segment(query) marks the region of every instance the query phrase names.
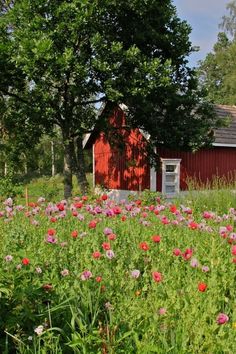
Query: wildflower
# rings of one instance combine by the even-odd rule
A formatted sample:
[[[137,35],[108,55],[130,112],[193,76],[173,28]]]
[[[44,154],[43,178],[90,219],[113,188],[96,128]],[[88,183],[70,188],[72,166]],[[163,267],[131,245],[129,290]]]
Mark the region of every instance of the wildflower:
[[[108,197],[107,194],[103,194],[101,197],[102,200],[105,201],[109,198]]]
[[[31,261],[27,258],[23,258],[22,261],[23,266],[24,265],[28,265],[30,262]]]
[[[48,229],[47,234],[50,236],[54,236],[56,234],[56,230],[54,229]]]
[[[60,274],[64,277],[69,275],[69,270],[67,269],[65,269],[61,271]]]
[[[152,237],[152,241],[156,243],[159,243],[161,241],[161,237],[158,235],[153,235]]]
[[[154,271],[153,273],[152,271],[152,277],[155,282],[161,282],[162,280],[162,274],[158,272]]]
[[[100,276],[98,276],[95,278],[96,282],[100,283],[102,281],[102,277]]]
[[[236,245],[234,245],[233,247],[232,245],[231,252],[232,255],[236,255]]]
[[[190,228],[192,230],[198,229],[198,225],[199,226],[196,222],[192,221],[188,224],[188,228]]]
[[[145,242],[142,242],[139,244],[139,248],[145,251],[148,251],[149,249],[149,244],[148,246],[147,242],[143,241]]]
[[[177,210],[177,206],[175,205],[171,205],[169,209],[171,213],[175,214]]]
[[[93,251],[92,257],[95,259],[99,259],[101,257],[101,253],[99,251],[95,251],[94,253]]]
[[[48,292],[49,291],[53,290],[53,288],[52,284],[46,283],[48,284],[44,284],[42,287],[44,290]]]
[[[181,250],[177,248],[173,250],[173,255],[178,256],[182,255],[181,254]]]
[[[185,260],[187,260],[191,258],[193,253],[193,250],[191,249],[186,249],[184,253],[182,255]]]
[[[78,237],[78,231],[77,230],[73,230],[71,233],[72,238],[74,238],[74,239]]]
[[[202,271],[205,272],[209,272],[209,270],[210,270],[208,266],[202,266]]]
[[[166,308],[160,308],[158,312],[160,314],[158,315],[162,315],[166,314],[167,311]]]
[[[105,250],[110,250],[110,243],[106,242],[103,242],[102,244],[102,248]]]
[[[5,256],[5,261],[7,262],[11,262],[13,260],[13,256],[9,255]]]
[[[52,243],[53,244],[57,243],[57,238],[54,237],[50,235],[48,235],[46,240],[48,243]]]
[[[190,267],[197,268],[198,266],[198,260],[196,258],[192,258],[194,259],[191,259],[190,265],[192,266]]]
[[[81,275],[81,280],[85,281],[86,280],[90,279],[92,277],[92,273],[88,270],[85,270]]]
[[[106,253],[107,258],[111,259],[115,257],[115,256],[114,252],[110,249],[111,250],[107,250]]]
[[[198,286],[198,290],[201,292],[205,292],[205,291],[207,288],[207,284],[205,283],[199,283]]]
[[[36,267],[35,270],[37,274],[41,274],[42,273],[42,269],[40,267]]]
[[[124,214],[121,218],[121,221],[125,221],[127,218]]]
[[[44,328],[41,324],[39,327],[38,325],[38,327],[34,329],[34,331],[38,336],[42,335]]]
[[[20,270],[22,267],[21,263],[20,265],[19,263],[16,267],[17,270]]]
[[[107,310],[113,310],[113,307],[111,303],[110,302],[106,302],[105,305],[104,305]]]
[[[216,320],[219,325],[227,323],[229,321],[229,317],[225,314],[224,313],[220,313],[217,317],[217,320]]]
[[[111,240],[115,240],[116,238],[116,234],[112,233],[108,235],[108,239]]]
[[[131,273],[131,277],[135,279],[139,278],[140,274],[140,270],[134,269],[136,270],[132,270]]]
[[[90,220],[88,227],[91,229],[96,228],[97,222],[96,220],[92,220],[91,222]]]

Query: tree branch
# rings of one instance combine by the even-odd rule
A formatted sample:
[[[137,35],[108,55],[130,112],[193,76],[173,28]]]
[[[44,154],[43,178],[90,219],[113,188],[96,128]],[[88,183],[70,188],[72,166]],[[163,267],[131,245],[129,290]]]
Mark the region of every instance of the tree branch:
[[[18,100],[23,103],[30,105],[32,105],[32,102],[26,100],[22,98],[16,94],[11,92],[8,92],[8,91],[1,88],[0,90],[3,94],[4,95],[5,95],[16,98]]]

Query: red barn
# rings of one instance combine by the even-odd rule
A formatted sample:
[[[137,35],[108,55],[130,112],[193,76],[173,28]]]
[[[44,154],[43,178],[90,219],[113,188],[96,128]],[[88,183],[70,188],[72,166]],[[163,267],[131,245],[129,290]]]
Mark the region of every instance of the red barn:
[[[223,177],[229,181],[235,180],[236,172],[236,107],[217,105],[216,108],[217,113],[220,117],[225,118],[230,116],[232,120],[228,127],[217,129],[215,132],[215,141],[211,149],[202,149],[197,152],[172,151],[163,147],[158,149],[158,153],[161,158],[161,170],[158,172],[149,165],[149,158],[145,150],[148,143],[148,138],[140,129],[128,130],[123,128],[125,121],[125,110],[123,106],[118,106],[111,115],[109,121],[116,130],[123,143],[121,148],[117,148],[117,144],[113,145],[103,132],[88,134],[84,140],[84,147],[88,148],[92,147],[93,155],[93,170],[94,186],[100,186],[111,191],[110,193],[120,198],[125,198],[129,194],[147,189],[161,192],[168,196],[173,196],[181,190],[187,190],[190,180],[202,185],[211,183],[216,177]]]

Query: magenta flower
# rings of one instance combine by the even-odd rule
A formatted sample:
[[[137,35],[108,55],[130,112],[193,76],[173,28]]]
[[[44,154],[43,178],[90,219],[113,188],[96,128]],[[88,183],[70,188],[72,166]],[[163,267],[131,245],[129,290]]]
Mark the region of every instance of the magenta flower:
[[[47,236],[47,240],[45,240],[49,243],[52,243],[53,244],[57,243],[57,238],[53,237],[55,236],[49,235]]]
[[[229,321],[229,317],[225,314],[224,313],[220,313],[217,317],[217,322],[219,325],[227,323]]]

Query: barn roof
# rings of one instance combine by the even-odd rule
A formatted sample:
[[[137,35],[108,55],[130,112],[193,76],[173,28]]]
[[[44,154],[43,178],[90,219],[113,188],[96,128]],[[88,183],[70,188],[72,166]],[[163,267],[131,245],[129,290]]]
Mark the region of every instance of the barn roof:
[[[236,147],[236,106],[220,105],[215,105],[215,111],[219,118],[226,119],[228,118],[230,121],[229,125],[215,130],[214,133],[215,140],[213,145],[216,146],[229,146]]]

